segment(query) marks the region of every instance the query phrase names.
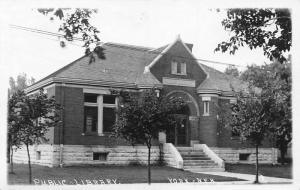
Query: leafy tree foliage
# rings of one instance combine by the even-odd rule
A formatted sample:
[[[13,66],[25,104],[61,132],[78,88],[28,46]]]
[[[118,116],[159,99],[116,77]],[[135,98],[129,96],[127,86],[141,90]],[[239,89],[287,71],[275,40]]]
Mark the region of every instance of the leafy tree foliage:
[[[257,66],[255,65],[249,66],[247,70],[242,73],[241,78],[242,79],[261,89],[262,89],[262,94],[271,101],[273,102],[269,110],[271,122],[273,123],[272,132],[276,141],[276,146],[280,149],[281,153],[281,160],[283,164],[285,160],[284,155],[286,154],[288,145],[292,139],[292,129],[291,112],[292,108],[291,101],[291,64],[290,60],[282,64],[278,62],[275,62],[271,64],[266,64],[262,66]]]
[[[100,45],[100,39],[98,35],[101,32],[97,28],[90,23],[90,19],[92,14],[97,13],[97,9],[82,9],[78,8],[74,9],[66,8],[56,8],[58,9],[50,8],[46,9],[42,8],[37,10],[42,14],[50,16],[50,20],[57,18],[62,21],[62,23],[58,30],[58,31],[63,33],[64,40],[71,41],[75,39],[79,39],[83,41],[83,46],[85,49],[85,54],[90,56],[90,62],[96,61],[92,52],[95,52],[99,59],[105,59],[104,50]],[[66,43],[62,40],[60,42],[61,47],[65,47]]]
[[[227,127],[239,134],[242,141],[248,140],[255,146],[256,152],[256,178],[255,183],[259,183],[258,174],[259,170],[258,153],[259,146],[261,146],[263,139],[268,135],[271,130],[272,122],[270,122],[270,115],[269,111],[273,102],[264,94],[256,92],[253,87],[249,86],[249,90],[246,95],[245,92],[240,92],[236,94],[237,99],[236,103],[231,105],[231,109],[220,110],[220,114],[221,118],[219,121]],[[224,106],[221,107],[224,108]]]
[[[230,66],[225,69],[225,74],[235,77],[239,77],[239,72],[237,68],[235,67]]]
[[[16,121],[18,120],[18,116],[16,113],[15,105],[22,100],[22,96],[24,95],[23,91],[18,90],[17,92],[13,93],[11,97],[9,97],[8,106],[8,127],[7,142],[7,146],[8,150],[7,153],[8,159],[10,163],[10,173],[14,173],[13,170],[13,156],[14,148],[16,151],[19,147],[20,149],[21,142],[19,138],[18,138],[20,135],[20,129],[21,125],[17,122]]]
[[[151,149],[152,144],[154,139],[158,139],[158,132],[165,131],[176,124],[175,116],[173,115],[179,111],[183,108],[185,104],[182,99],[173,97],[169,98],[162,96],[157,97],[157,92],[154,88],[150,90],[147,90],[140,95],[135,95],[124,92],[120,95],[123,97],[123,103],[120,107],[118,111],[118,119],[114,127],[114,136],[123,138],[132,143],[133,144],[145,144],[148,148],[148,183],[151,184],[151,171],[150,167]]]
[[[234,54],[237,49],[242,46],[247,45],[251,49],[258,48],[262,48],[265,56],[266,56],[271,60],[277,59],[281,63],[287,60],[285,53],[291,50],[292,40],[291,14],[288,9],[227,9],[227,17],[222,21],[222,25],[224,29],[231,32],[230,38],[226,41],[220,43],[215,50],[224,52],[229,51],[230,54]]]
[[[9,83],[10,87],[8,91],[8,95],[11,96],[11,95],[19,90],[23,90],[35,82],[35,79],[33,77],[29,78],[28,79],[27,75],[24,73],[18,75],[16,80],[12,77],[9,78]]]
[[[35,79],[32,77],[29,79],[25,73],[22,73],[17,76],[16,80],[12,77],[9,78],[9,84],[10,88],[8,90],[8,100],[9,98],[8,105],[8,109],[9,111],[16,102],[20,98],[21,94],[20,92],[30,85],[34,83]],[[18,130],[18,126],[11,122],[14,116],[9,112],[8,117],[8,126],[7,147],[7,162],[11,163],[10,172],[14,174],[13,169],[13,160],[12,162],[13,156],[13,148],[14,146],[16,150],[19,146],[20,142],[16,135],[12,135]]]
[[[60,106],[58,105],[53,97],[49,98],[47,96],[42,90],[38,93],[27,97],[24,91],[19,91],[10,98],[9,103],[9,136],[14,136],[17,141],[18,145],[22,143],[25,144],[27,150],[29,170],[29,182],[32,183],[31,160],[30,162],[29,145],[36,144],[47,141],[45,135],[50,127],[58,126],[60,122],[59,118],[59,114]]]

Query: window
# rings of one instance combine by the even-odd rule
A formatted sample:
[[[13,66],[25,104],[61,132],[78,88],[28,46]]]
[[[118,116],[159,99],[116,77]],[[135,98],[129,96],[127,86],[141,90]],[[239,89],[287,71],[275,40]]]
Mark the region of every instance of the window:
[[[110,132],[112,131],[112,127],[116,119],[116,115],[115,110],[117,106],[117,100],[116,96],[110,95],[95,94],[89,93],[85,93],[84,96],[84,133],[89,134],[97,134],[102,135],[104,131],[105,132]]]
[[[93,152],[93,160],[104,161],[106,161],[107,160],[108,152]]]
[[[98,126],[98,108],[96,107],[86,106],[84,107],[85,117],[85,132],[97,132]]]
[[[239,156],[239,160],[242,161],[248,161],[249,160],[250,154],[248,153],[240,153]]]
[[[103,98],[103,131],[106,132],[111,132],[116,119],[116,115],[115,111],[116,107],[116,96],[110,95],[104,95]]]
[[[111,95],[104,95],[103,98],[103,103],[106,104],[115,104],[115,96]]]
[[[172,62],[171,63],[171,74],[182,75],[186,75],[186,63],[179,63],[174,61]]]
[[[97,94],[85,93],[84,96],[84,101],[87,102],[93,103],[97,103],[97,97],[98,95]]]
[[[41,151],[36,151],[36,160],[40,160],[41,158]]]
[[[103,131],[106,132],[111,132],[112,130],[112,128],[116,119],[115,110],[114,108],[104,107],[103,110]]]
[[[203,102],[204,104],[204,110],[203,115],[205,116],[209,116],[209,101],[205,101]]]

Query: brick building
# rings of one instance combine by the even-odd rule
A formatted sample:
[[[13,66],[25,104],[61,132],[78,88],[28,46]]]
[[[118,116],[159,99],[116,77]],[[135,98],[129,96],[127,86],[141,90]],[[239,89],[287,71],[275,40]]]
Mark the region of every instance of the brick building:
[[[147,155],[146,147],[141,145],[133,147],[121,139],[114,139],[109,136],[112,126],[116,118],[114,110],[118,107],[119,97],[111,92],[117,90],[126,90],[136,92],[149,88],[163,89],[166,96],[181,96],[188,104],[188,109],[182,126],[166,133],[161,133],[158,140],[164,143],[163,150],[165,162],[170,166],[187,169],[196,168],[201,169],[206,168],[210,170],[217,169],[224,170],[224,161],[233,163],[242,162],[254,162],[255,154],[254,148],[247,142],[240,142],[238,137],[230,130],[218,125],[218,116],[216,108],[222,102],[234,103],[233,90],[241,90],[247,86],[237,79],[228,76],[195,60],[192,52],[193,44],[184,43],[179,37],[172,43],[159,48],[151,48],[111,43],[103,44],[106,59],[99,59],[95,55],[96,61],[89,63],[89,57],[84,56],[67,65],[26,89],[27,94],[34,93],[40,88],[44,88],[49,96],[55,95],[56,101],[65,107],[62,116],[63,123],[61,128],[51,129],[48,134],[49,142],[31,147],[33,162],[50,166],[82,164],[129,164],[133,162],[146,163]],[[267,140],[260,151],[259,157],[261,162],[270,163],[276,162],[277,149],[273,148]],[[16,152],[16,162],[24,162],[26,157],[25,150],[21,149]],[[153,146],[152,162],[157,162],[160,152],[158,146]]]

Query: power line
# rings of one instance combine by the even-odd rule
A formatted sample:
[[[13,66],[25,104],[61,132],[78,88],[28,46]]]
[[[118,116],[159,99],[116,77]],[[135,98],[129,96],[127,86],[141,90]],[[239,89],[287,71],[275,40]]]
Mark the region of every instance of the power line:
[[[142,48],[135,47],[131,47],[120,45],[115,44],[103,43],[107,46],[117,47],[125,49],[129,49],[132,50],[145,52],[158,55],[170,55],[174,57],[182,58],[192,60],[201,61],[216,64],[231,66],[240,67],[244,67],[246,66],[231,64],[232,63],[227,63],[216,61],[209,60],[197,58],[190,58],[182,56],[177,55],[173,55],[169,53],[163,53],[160,51],[156,50],[152,50],[148,48],[140,49]],[[35,33],[39,33],[40,34],[64,38],[64,35],[62,34],[51,32],[43,30],[26,27],[15,25],[10,25],[11,28],[16,29],[22,30]],[[74,37],[73,36],[73,40],[80,41],[82,42],[83,40],[82,38]],[[69,42],[71,41],[66,41],[72,45],[81,46],[76,44]]]

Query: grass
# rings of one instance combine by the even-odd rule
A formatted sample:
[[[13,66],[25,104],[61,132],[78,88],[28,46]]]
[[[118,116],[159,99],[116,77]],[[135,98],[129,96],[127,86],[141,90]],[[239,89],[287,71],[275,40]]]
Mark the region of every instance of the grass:
[[[65,180],[65,184],[74,184],[74,178],[78,181],[83,180],[86,184],[86,180],[98,180],[99,184],[103,179],[107,183],[106,179],[116,179],[118,183],[124,184],[125,183],[147,183],[147,166],[76,166],[60,168],[51,168],[43,166],[36,165],[32,165],[32,173],[33,179],[39,180],[40,184],[44,180],[53,180],[60,181]],[[200,179],[212,179],[216,182],[225,181],[243,181],[242,179],[219,176],[194,173],[173,168],[165,166],[152,166],[152,183],[170,183],[169,179],[176,179],[178,183],[180,178],[181,180],[187,179],[189,183],[190,182],[197,182],[197,178]],[[24,164],[14,164],[14,170],[15,174],[8,174],[8,184],[28,184],[28,165]]]
[[[263,176],[276,177],[292,179],[292,166],[291,164],[283,165],[273,165],[275,166],[268,164],[260,164],[259,167],[259,173],[263,175]],[[256,174],[256,169],[254,164],[226,164],[225,167],[226,171],[230,172],[248,174]]]

